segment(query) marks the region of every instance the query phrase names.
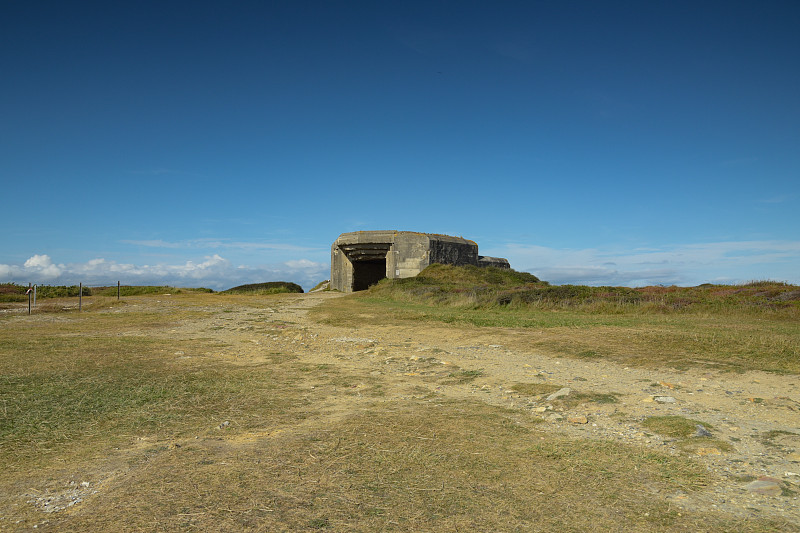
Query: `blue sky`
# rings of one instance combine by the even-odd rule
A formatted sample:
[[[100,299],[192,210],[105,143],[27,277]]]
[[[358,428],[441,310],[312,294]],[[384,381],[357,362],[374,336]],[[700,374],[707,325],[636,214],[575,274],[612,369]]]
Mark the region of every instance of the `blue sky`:
[[[800,282],[800,2],[716,2],[480,2],[431,0],[395,2],[0,2],[0,283],[168,284],[224,289],[242,283],[279,280],[296,281],[307,289],[329,276],[330,245],[342,231],[393,229],[460,235],[477,241],[481,254],[508,257],[513,267],[552,282],[623,285],[724,283],[763,279]]]

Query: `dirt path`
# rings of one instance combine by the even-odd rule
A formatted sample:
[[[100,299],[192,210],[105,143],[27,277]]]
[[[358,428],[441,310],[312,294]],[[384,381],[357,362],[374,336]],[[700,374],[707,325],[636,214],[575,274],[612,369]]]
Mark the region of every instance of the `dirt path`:
[[[797,377],[753,372],[742,374],[690,370],[630,368],[602,361],[559,358],[525,349],[535,331],[482,328],[460,328],[431,324],[340,328],[317,323],[307,318],[307,310],[339,294],[319,293],[265,300],[264,308],[229,305],[226,309],[210,308],[211,317],[187,323],[169,333],[177,338],[215,339],[227,346],[214,355],[245,363],[262,360],[270,353],[291,353],[308,365],[329,365],[360,379],[350,392],[381,386],[384,400],[435,395],[454,399],[469,398],[512,409],[534,420],[544,420],[537,427],[562,434],[634,444],[669,453],[691,455],[719,476],[719,482],[701,493],[660,495],[684,509],[718,509],[738,515],[780,517],[800,522],[800,385]],[[713,439],[698,440],[702,445],[687,449],[677,441],[648,431],[640,424],[648,417],[673,415],[699,420],[711,428]],[[525,395],[511,388],[518,384],[543,384],[555,389],[570,388],[566,396],[548,401],[547,395]],[[333,417],[341,405],[325,405]],[[358,393],[340,401],[357,401]]]

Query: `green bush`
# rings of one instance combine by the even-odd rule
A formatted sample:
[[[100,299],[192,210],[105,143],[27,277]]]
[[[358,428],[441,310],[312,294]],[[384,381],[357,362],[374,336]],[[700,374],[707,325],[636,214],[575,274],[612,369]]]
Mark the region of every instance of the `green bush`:
[[[49,298],[78,297],[80,289],[79,285],[63,286],[38,285],[36,288],[36,299]],[[12,283],[0,284],[0,301],[5,302],[15,302],[26,301],[28,297],[26,294],[28,287],[23,285],[19,285]],[[83,296],[90,296],[94,293],[91,288],[85,286],[81,288]]]
[[[121,286],[119,292],[120,296],[133,296],[159,294],[180,294],[184,292],[190,292],[213,293],[213,289],[203,288],[178,288],[170,286]],[[117,286],[111,286],[109,287],[100,287],[93,289],[93,294],[103,296],[117,297]]]

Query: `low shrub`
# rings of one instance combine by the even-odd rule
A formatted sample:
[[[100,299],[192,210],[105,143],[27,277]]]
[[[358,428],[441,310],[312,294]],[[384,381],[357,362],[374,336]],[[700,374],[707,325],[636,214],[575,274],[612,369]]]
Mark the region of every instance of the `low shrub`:
[[[259,295],[289,293],[302,293],[304,292],[301,286],[295,283],[282,281],[277,281],[273,282],[269,282],[249,284],[238,286],[221,292],[221,294],[240,294]]]

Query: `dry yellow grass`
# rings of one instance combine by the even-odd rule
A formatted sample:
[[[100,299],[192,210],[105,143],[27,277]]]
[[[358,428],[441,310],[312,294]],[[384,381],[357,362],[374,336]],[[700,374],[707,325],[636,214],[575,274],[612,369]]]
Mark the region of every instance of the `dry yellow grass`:
[[[157,304],[158,296],[130,300],[121,314],[100,305],[86,312],[0,319],[0,459],[5,468],[0,487],[0,530],[27,530],[36,525],[58,531],[306,531],[590,531],[775,531],[795,526],[779,522],[742,520],[718,513],[678,512],[658,494],[701,491],[715,479],[695,461],[628,445],[562,437],[540,431],[529,417],[478,402],[446,400],[434,396],[384,397],[383,389],[402,385],[382,375],[362,375],[332,354],[327,364],[309,364],[293,353],[274,353],[248,342],[245,352],[239,331],[295,335],[287,322],[271,323],[265,308],[289,301],[289,297],[224,299],[211,295],[185,295]],[[457,370],[466,380],[478,370]],[[46,514],[47,506],[65,509]]]

